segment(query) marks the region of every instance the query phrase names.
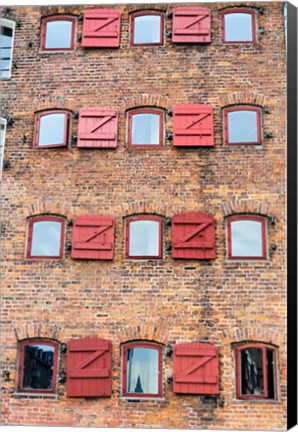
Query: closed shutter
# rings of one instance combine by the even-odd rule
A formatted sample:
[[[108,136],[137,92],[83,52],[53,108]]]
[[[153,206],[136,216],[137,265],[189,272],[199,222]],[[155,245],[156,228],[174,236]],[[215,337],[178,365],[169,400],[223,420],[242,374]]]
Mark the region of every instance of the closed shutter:
[[[193,342],[179,344],[174,347],[174,368],[173,391],[176,393],[199,394],[219,394],[219,356],[217,347],[206,343],[201,343]]]
[[[88,259],[109,260],[113,259],[114,246],[115,224],[114,218],[108,216],[96,215],[85,215],[83,216],[79,216],[74,219],[73,235],[72,250],[71,257],[78,259]]]
[[[213,115],[213,107],[211,106],[200,104],[186,104],[182,105],[174,106],[173,113],[174,130],[173,145],[176,146],[214,146],[214,138]]]
[[[67,344],[67,396],[72,397],[106,397],[111,396],[112,386],[111,367],[112,369],[112,345],[110,341],[96,338],[71,339]]]
[[[80,110],[79,118],[78,137],[78,147],[99,148],[117,148],[118,114],[117,110],[108,108],[84,108]]]
[[[172,258],[189,259],[213,259],[216,257],[215,236],[215,221],[213,216],[202,213],[193,212],[187,213],[176,215],[172,218]]]
[[[119,47],[120,43],[120,29],[121,15],[119,11],[112,9],[94,9],[92,10],[85,11],[83,24],[82,45],[84,47]]]
[[[207,43],[211,42],[211,14],[210,9],[206,8],[192,7],[180,7],[174,9],[173,14],[173,22],[172,41],[176,43]]]

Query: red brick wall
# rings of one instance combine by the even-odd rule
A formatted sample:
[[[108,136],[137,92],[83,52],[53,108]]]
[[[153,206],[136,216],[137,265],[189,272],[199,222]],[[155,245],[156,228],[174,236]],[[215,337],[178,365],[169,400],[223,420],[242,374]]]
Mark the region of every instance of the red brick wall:
[[[222,45],[220,33],[220,9],[239,4],[198,4],[212,9],[211,44],[175,45],[168,36],[164,47],[129,47],[129,12],[147,8],[140,5],[114,5],[122,13],[120,49],[83,49],[78,41],[74,51],[62,53],[44,53],[40,51],[41,18],[55,13],[79,16],[88,6],[12,7],[9,16],[21,23],[15,34],[14,59],[17,64],[10,80],[2,82],[2,117],[9,113],[16,122],[7,128],[5,158],[11,162],[11,168],[4,171],[1,187],[2,260],[2,333],[1,372],[10,371],[10,378],[2,382],[3,398],[2,424],[129,427],[281,430],[286,428],[286,254],[285,231],[286,92],[286,66],[283,13],[283,3],[249,3],[244,4],[255,9],[259,26],[266,30],[254,45]],[[58,398],[25,397],[16,395],[18,355],[18,340],[41,337],[67,342],[70,338],[96,336],[111,340],[113,345],[112,397],[104,399],[67,398],[65,384],[60,384]],[[219,398],[174,394],[166,379],[173,374],[173,358],[164,355],[163,380],[163,399],[133,403],[121,398],[121,343],[141,339],[172,345],[182,342],[204,341],[218,345],[220,356],[220,393],[225,405],[219,404]],[[133,261],[125,259],[125,216],[146,213],[170,217],[183,211],[200,211],[213,214],[216,221],[217,258],[209,262],[172,260],[170,251],[164,250],[163,260]],[[25,254],[28,217],[40,214],[63,215],[69,220],[78,215],[105,214],[116,218],[115,256],[113,262],[72,260],[67,249],[63,260],[26,261]],[[126,145],[126,111],[134,107],[149,106],[167,109],[184,102],[210,104],[214,107],[215,148],[174,148],[168,139],[160,149],[128,149]],[[33,150],[34,113],[40,109],[61,107],[75,111],[93,105],[119,109],[118,148],[113,150],[78,149],[73,141],[70,149]],[[270,343],[278,347],[278,401],[236,401],[233,344],[241,341]],[[268,227],[269,245],[276,244],[278,250],[270,252],[270,259],[263,262],[230,262],[226,261],[225,216],[241,212],[276,217],[277,223]],[[223,147],[222,108],[233,104],[253,104],[269,108],[269,114],[262,115],[263,133],[272,133],[273,139],[265,138],[262,147]],[[173,5],[148,5],[148,9],[172,11]],[[166,114],[166,132],[172,132],[172,118]],[[164,240],[171,241],[171,227],[165,227]],[[78,120],[72,119],[72,133],[77,134]],[[60,354],[60,370],[65,369],[65,354]],[[66,241],[72,241],[72,227],[67,227]],[[166,17],[166,31],[171,31],[171,19]],[[78,20],[76,34],[81,35],[82,22]],[[264,14],[258,13],[257,6],[263,6]]]

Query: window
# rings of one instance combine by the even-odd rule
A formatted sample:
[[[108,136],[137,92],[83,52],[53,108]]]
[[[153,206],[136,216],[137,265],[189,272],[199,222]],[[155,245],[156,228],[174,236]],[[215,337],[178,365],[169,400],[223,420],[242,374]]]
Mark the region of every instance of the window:
[[[1,30],[0,39],[1,54],[0,61],[0,79],[9,79],[11,76],[12,54],[13,54],[13,42],[15,26],[15,22],[1,18],[0,23]]]
[[[153,258],[162,258],[162,218],[151,216],[134,216],[136,217],[131,217],[126,220],[126,258],[146,259]]]
[[[128,147],[141,148],[162,147],[163,143],[163,112],[156,109],[137,109],[128,113]]]
[[[228,250],[228,259],[267,259],[266,233],[266,222],[265,218],[254,216],[232,216],[227,219]]]
[[[63,258],[64,240],[64,230],[65,224],[64,219],[58,217],[42,216],[30,219],[29,224],[28,243],[27,258]]]
[[[162,347],[151,343],[131,343],[123,346],[123,396],[140,398],[143,397],[162,397]]]
[[[239,106],[235,107],[229,107],[224,110],[225,145],[262,145],[261,130],[261,111],[259,107],[245,106]]]
[[[74,48],[75,21],[75,18],[68,17],[64,16],[55,16],[43,19],[42,28],[42,50],[56,51],[63,50],[73,50]]]
[[[244,345],[246,346],[237,347],[235,352],[236,356],[236,390],[237,398],[246,399],[269,399],[274,400],[277,398],[276,379],[276,350],[273,348],[260,345]]]
[[[4,153],[5,140],[6,128],[6,119],[2,118],[0,118],[0,181],[2,178],[3,163]]]
[[[162,13],[154,12],[139,12],[131,15],[131,45],[162,45],[164,41],[164,17]]]
[[[230,9],[232,10],[227,10],[222,13],[222,39],[223,43],[251,43],[256,41],[256,19],[255,12],[251,10],[241,9]]]
[[[36,119],[35,144],[36,149],[37,148],[64,147],[68,145],[69,138],[70,116],[69,112],[64,111],[60,110],[51,110],[53,111],[48,111],[37,114]]]
[[[55,393],[56,389],[57,369],[58,347],[57,343],[50,341],[33,340],[29,341],[21,342],[20,347],[19,369],[18,386],[18,391],[28,393]]]

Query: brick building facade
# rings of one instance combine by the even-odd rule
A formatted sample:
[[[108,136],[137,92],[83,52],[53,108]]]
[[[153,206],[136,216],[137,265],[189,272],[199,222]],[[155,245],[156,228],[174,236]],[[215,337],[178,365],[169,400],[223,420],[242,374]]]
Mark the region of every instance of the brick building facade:
[[[6,279],[2,283],[2,380],[3,400],[2,424],[70,426],[280,430],[286,428],[286,182],[286,94],[287,90],[284,3],[218,3],[137,5],[20,7],[1,8],[4,25],[14,33],[11,72],[3,72],[1,117],[5,126],[5,142],[1,198],[2,268]],[[106,350],[105,364],[90,367],[109,371],[93,381],[106,386],[105,392],[81,388],[71,383],[73,351],[76,343],[87,354]],[[260,255],[233,253],[232,220],[258,223],[262,229]],[[129,391],[128,364],[137,369],[131,357],[142,349],[159,354],[159,360],[149,372],[158,383],[158,390],[137,391],[145,384],[141,367],[138,386]],[[34,222],[45,221],[60,222],[61,233],[59,254],[55,257],[33,250]],[[133,236],[133,221],[158,222],[159,250],[140,257],[130,249]],[[47,49],[46,22],[49,17],[71,18],[73,45],[68,49]],[[138,113],[159,116],[158,145],[134,145],[132,118]],[[139,31],[135,19],[137,12],[154,12],[161,22],[160,44],[134,44],[132,37]],[[249,142],[232,143],[229,113],[239,113],[242,109],[256,116],[257,138]],[[223,34],[223,26],[228,29],[227,11],[248,16],[252,25],[252,42],[230,41]],[[64,115],[64,142],[58,147],[42,143],[41,116],[53,113]],[[180,146],[178,112],[182,105],[189,115],[210,116],[202,131],[199,125],[192,142],[185,131]],[[97,243],[89,256],[83,246],[75,255],[75,244],[86,241],[77,237],[81,220],[88,235],[86,216],[96,225],[94,236],[103,245],[109,244],[110,256]],[[93,9],[106,25],[101,37],[89,35],[101,46],[86,48],[86,16]],[[89,126],[83,124],[83,109],[95,109],[90,117],[113,123],[90,147]],[[179,385],[179,350],[198,362]],[[247,364],[260,381],[250,395],[242,388]],[[45,369],[48,361],[52,372],[43,371],[43,384],[33,384],[38,349]],[[179,234],[177,225],[187,226],[186,217],[195,218],[194,246],[188,246],[187,231]],[[205,26],[198,42],[191,31],[180,34],[176,28],[197,29],[203,13]],[[186,8],[194,22],[178,24],[177,8]],[[212,373],[198,365],[202,360],[214,364]],[[97,228],[104,226],[103,219],[110,226],[104,229],[110,240],[102,237]],[[243,359],[244,353],[262,358],[251,363]],[[46,387],[47,373],[53,374],[50,392]],[[193,120],[185,129],[203,121]],[[109,31],[116,46],[109,47],[110,40]],[[209,225],[214,231],[203,237]],[[76,379],[88,381],[86,373]]]

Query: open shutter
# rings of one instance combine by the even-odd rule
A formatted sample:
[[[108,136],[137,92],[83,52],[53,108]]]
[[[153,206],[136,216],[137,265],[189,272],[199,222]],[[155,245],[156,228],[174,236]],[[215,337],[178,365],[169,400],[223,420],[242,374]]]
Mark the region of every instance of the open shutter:
[[[176,43],[207,43],[211,42],[211,14],[210,9],[206,8],[194,7],[179,7],[174,9],[173,14],[173,22],[172,41]]]
[[[173,390],[175,393],[206,394],[219,394],[219,361],[218,348],[210,344],[193,342],[179,344],[174,347],[174,369]]]
[[[117,135],[118,129],[118,114],[117,110],[108,108],[84,108],[80,110],[79,116],[78,137],[78,147],[99,148],[116,148],[118,139]]]
[[[183,105],[178,105],[173,108],[173,117],[174,129],[173,146],[214,146],[213,110],[212,106],[200,104],[185,104]]]
[[[103,339],[95,338],[71,339],[67,344],[67,396],[78,397],[106,397],[111,396],[112,387],[111,385],[112,381],[111,372],[112,363],[111,356],[112,346],[111,342]]]
[[[172,258],[189,259],[213,259],[216,257],[215,238],[215,221],[212,215],[201,213],[192,212],[190,213],[186,213],[175,215],[172,219]]]
[[[92,9],[84,12],[83,30],[82,39],[82,47],[119,47],[120,43],[120,26],[121,16],[120,12],[114,9]]]
[[[108,216],[94,215],[85,215],[83,216],[79,216],[74,219],[72,251],[71,256],[72,258],[83,259],[113,260],[115,225],[114,218]]]

